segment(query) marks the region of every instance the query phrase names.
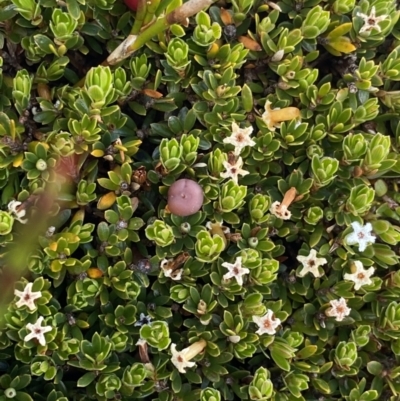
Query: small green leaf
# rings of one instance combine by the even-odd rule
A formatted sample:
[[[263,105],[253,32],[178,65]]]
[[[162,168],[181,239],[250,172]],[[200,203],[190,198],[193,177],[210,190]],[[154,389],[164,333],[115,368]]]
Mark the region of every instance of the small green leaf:
[[[96,377],[96,373],[94,372],[88,372],[78,379],[77,386],[80,387],[86,387],[92,383],[95,379]]]

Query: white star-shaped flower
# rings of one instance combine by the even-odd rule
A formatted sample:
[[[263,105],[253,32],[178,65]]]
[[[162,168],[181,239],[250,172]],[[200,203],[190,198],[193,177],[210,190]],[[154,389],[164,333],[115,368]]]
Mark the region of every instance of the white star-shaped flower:
[[[369,244],[375,243],[376,237],[372,235],[371,236],[372,228],[371,222],[364,225],[364,226],[357,222],[352,222],[351,225],[354,231],[346,236],[345,240],[349,245],[353,245],[358,244],[359,252],[363,252]]]
[[[297,259],[303,266],[303,268],[298,274],[299,277],[304,277],[306,274],[311,273],[316,277],[321,277],[321,275],[319,271],[319,267],[327,263],[327,260],[324,258],[319,258],[317,257],[317,253],[315,249],[311,249],[309,255],[307,256],[297,255]]]
[[[278,218],[284,220],[289,220],[291,217],[291,213],[285,205],[281,205],[281,202],[277,201],[276,201],[272,203],[270,209],[269,208],[270,213],[277,217]]]
[[[350,274],[348,273],[344,274],[344,279],[347,280],[352,281],[355,283],[354,288],[355,290],[359,290],[362,286],[372,284],[372,281],[370,277],[374,274],[375,269],[373,267],[367,268],[369,269],[364,269],[362,262],[358,261],[354,261],[353,267],[354,265],[355,269],[355,272],[353,268],[354,273]]]
[[[249,172],[245,170],[242,169],[243,164],[243,160],[240,156],[233,165],[228,161],[223,161],[223,166],[225,167],[226,171],[219,174],[223,178],[231,178],[237,185],[238,181],[238,177],[239,175],[244,176],[248,174],[249,174]]]
[[[351,309],[347,307],[347,303],[345,299],[342,297],[338,300],[331,300],[330,303],[331,307],[325,311],[327,316],[336,318],[336,321],[342,321],[345,317],[349,315],[351,311]]]
[[[249,146],[251,147],[255,145],[255,143],[250,137],[253,131],[253,127],[251,126],[244,128],[240,128],[234,121],[232,124],[232,135],[224,139],[222,143],[234,145],[234,152],[235,156],[239,155],[245,147]]]
[[[237,257],[235,261],[236,262],[232,264],[227,262],[222,263],[222,266],[228,269],[229,271],[223,277],[223,279],[227,280],[233,278],[235,278],[238,284],[241,286],[243,285],[243,276],[249,274],[250,270],[247,268],[243,268],[242,265],[242,257]]]
[[[32,311],[36,309],[35,300],[40,298],[43,294],[39,291],[37,292],[33,292],[32,289],[33,283],[28,283],[25,287],[23,291],[16,290],[15,288],[14,292],[14,296],[15,294],[19,299],[16,303],[17,308],[21,308],[23,306],[27,306],[28,309]]]
[[[19,201],[13,200],[8,203],[8,209],[9,211],[13,216],[16,220],[23,224],[26,224],[28,220],[29,219],[23,219],[23,218],[26,214],[26,210],[24,209],[19,210],[18,208],[22,203]]]
[[[42,346],[46,345],[46,340],[44,336],[44,334],[51,331],[53,327],[49,326],[41,326],[44,319],[41,315],[34,324],[28,323],[26,327],[31,332],[25,336],[24,341],[27,342],[33,339],[36,339]]]
[[[253,322],[257,324],[259,328],[255,333],[261,335],[265,334],[274,335],[276,332],[277,327],[281,324],[281,320],[280,319],[275,317],[273,311],[268,309],[266,314],[263,317],[253,316]]]
[[[381,32],[381,28],[379,24],[382,21],[388,18],[388,15],[386,15],[376,16],[376,10],[375,6],[373,6],[369,15],[364,14],[359,12],[357,12],[357,16],[363,19],[364,20],[364,24],[361,28],[359,32],[360,33],[369,32],[373,29],[375,29],[379,32]]]
[[[196,366],[196,362],[191,362],[189,361],[202,352],[206,345],[206,340],[199,340],[181,351],[176,351],[176,344],[172,343],[170,348],[172,354],[171,358],[171,362],[173,363],[180,373],[186,373],[186,368],[190,368]]]

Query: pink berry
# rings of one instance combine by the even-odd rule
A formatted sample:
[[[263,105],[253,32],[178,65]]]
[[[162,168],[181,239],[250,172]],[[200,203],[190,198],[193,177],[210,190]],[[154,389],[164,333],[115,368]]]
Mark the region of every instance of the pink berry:
[[[203,204],[204,195],[202,187],[194,181],[189,179],[181,179],[174,182],[169,189],[168,196],[168,208],[170,212],[178,216],[188,216],[193,214],[199,211]]]

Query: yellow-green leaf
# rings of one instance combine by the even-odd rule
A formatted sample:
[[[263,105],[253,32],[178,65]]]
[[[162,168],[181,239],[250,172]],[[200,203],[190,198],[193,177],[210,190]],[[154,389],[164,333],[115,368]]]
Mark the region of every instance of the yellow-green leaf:
[[[83,209],[79,209],[74,215],[72,219],[72,223],[76,221],[80,221],[83,222],[85,217],[85,210]]]
[[[324,46],[328,52],[335,56],[339,56],[338,57],[342,55],[343,54],[337,51],[332,47],[331,46],[326,44],[325,46],[324,44]]]
[[[334,40],[330,41],[329,42],[329,43],[325,45],[325,47],[328,51],[334,55],[339,56],[343,53],[347,54],[352,52],[356,50],[356,48],[351,42],[349,38],[345,37],[340,37]]]
[[[346,34],[351,30],[353,24],[350,21],[349,23],[345,23],[341,25],[340,25],[334,29],[327,35],[327,39],[331,39],[338,38],[345,35]]]
[[[24,159],[23,154],[24,153],[21,153],[19,154],[14,158],[13,163],[13,167],[20,167]]]
[[[87,271],[88,276],[91,278],[99,278],[103,276],[103,272],[99,269],[94,267],[93,268],[89,268]]]
[[[106,194],[99,199],[97,206],[98,209],[103,210],[110,208],[115,202],[116,200],[116,196],[114,192],[108,192],[110,193]]]
[[[296,357],[299,359],[304,359],[308,358],[313,355],[317,352],[318,348],[316,345],[309,345],[307,346],[306,346],[296,354]]]
[[[96,149],[92,151],[91,154],[92,156],[96,157],[100,157],[104,156],[104,151],[100,149]]]

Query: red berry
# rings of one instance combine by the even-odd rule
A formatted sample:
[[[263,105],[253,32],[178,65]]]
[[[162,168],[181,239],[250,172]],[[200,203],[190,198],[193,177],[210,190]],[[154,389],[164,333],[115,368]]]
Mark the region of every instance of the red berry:
[[[128,8],[129,8],[134,11],[136,11],[138,7],[138,4],[139,0],[124,0],[124,1]]]

